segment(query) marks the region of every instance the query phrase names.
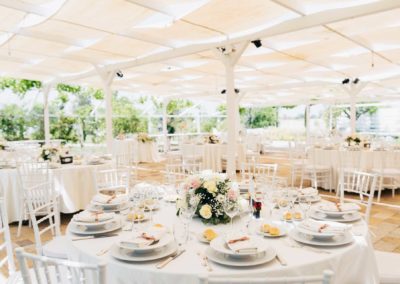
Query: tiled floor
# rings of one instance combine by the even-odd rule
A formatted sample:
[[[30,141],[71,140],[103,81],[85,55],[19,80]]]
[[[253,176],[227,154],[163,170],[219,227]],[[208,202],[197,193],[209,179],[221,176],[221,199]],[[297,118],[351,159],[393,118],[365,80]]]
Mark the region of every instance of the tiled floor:
[[[375,249],[386,251],[400,253],[400,209],[392,208],[379,205],[374,205],[372,211],[370,223],[370,228]],[[164,171],[165,165],[161,163],[157,164],[139,164],[138,181],[153,181],[164,182]],[[11,228],[11,237],[15,246],[28,246],[27,251],[34,251],[34,238],[32,229],[27,226],[23,226],[22,233],[18,239],[16,235],[17,225],[12,223]],[[382,193],[382,202],[400,205],[400,190],[394,199],[392,198],[390,190]],[[62,231],[63,233],[71,217],[71,215],[62,214]],[[283,162],[280,167],[279,176],[287,176],[287,170]],[[321,191],[321,193],[329,195],[329,192],[325,191]],[[264,159],[264,161],[270,161],[265,159]]]

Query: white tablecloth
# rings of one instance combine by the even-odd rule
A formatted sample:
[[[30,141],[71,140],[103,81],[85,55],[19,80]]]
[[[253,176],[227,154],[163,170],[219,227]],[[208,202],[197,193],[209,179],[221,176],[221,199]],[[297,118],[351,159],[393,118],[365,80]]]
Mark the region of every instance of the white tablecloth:
[[[316,149],[310,152],[310,161],[314,160],[317,165],[322,165],[331,167],[333,174],[333,184],[335,189],[338,179],[338,170],[340,167],[340,157],[346,155],[347,161],[354,161],[360,166],[360,170],[369,172],[373,169],[380,169],[381,165],[383,159],[386,158],[385,165],[387,167],[400,169],[400,151],[393,151],[389,152],[385,151],[379,151],[365,150],[357,151],[335,150]]]
[[[146,143],[138,142],[136,138],[131,138],[133,139],[129,139],[119,140],[115,139],[113,142],[113,155],[116,155],[133,153],[133,158],[135,162],[147,162],[152,163],[160,161],[160,157],[158,151],[156,142],[148,142]]]
[[[94,182],[94,171],[98,169],[105,169],[111,167],[110,163],[98,165],[62,165],[61,168],[49,170],[54,179],[55,189],[61,194],[60,205],[60,211],[63,213],[72,213],[84,209],[96,192]],[[20,199],[22,192],[18,178],[17,169],[0,169],[0,189],[7,203],[7,207],[9,222],[13,222],[18,221],[20,209]]]
[[[202,157],[202,165],[203,169],[210,169],[217,173],[222,171],[221,159],[224,154],[226,157],[227,148],[227,144],[200,144],[202,145],[194,144],[182,144],[182,153],[183,157],[188,156],[198,155]],[[238,150],[237,168],[239,168],[245,158],[245,146],[242,144],[238,144]]]
[[[321,274],[324,269],[332,269],[335,273],[334,284],[369,284],[378,283],[378,273],[372,246],[366,231],[366,224],[361,220],[354,228],[363,235],[355,237],[355,241],[351,244],[346,246],[330,248],[324,247],[324,250],[329,250],[331,254],[319,253],[301,248],[294,248],[287,245],[284,238],[266,239],[264,240],[274,247],[289,264],[285,267],[281,266],[276,260],[255,267],[241,268],[233,268],[216,264],[210,261],[213,270],[212,274],[224,275],[232,277],[267,276],[293,276]],[[208,272],[201,264],[197,252],[206,250],[207,245],[198,241],[194,234],[203,231],[206,227],[196,218],[192,223],[190,229],[193,233],[191,239],[187,245],[185,253],[162,269],[156,269],[155,265],[161,261],[159,260],[142,263],[136,263],[122,262],[115,259],[108,254],[99,257],[95,254],[105,248],[109,248],[115,241],[131,233],[126,231],[120,232],[119,236],[71,242],[71,259],[95,263],[102,260],[108,261],[107,273],[108,283],[138,283],[142,284],[153,283],[164,283],[185,284],[198,283],[198,274]],[[168,205],[155,215],[154,222],[170,226],[176,221],[174,205]],[[220,233],[227,229],[230,225],[218,225],[215,229]],[[242,226],[240,219],[236,219],[234,226]]]

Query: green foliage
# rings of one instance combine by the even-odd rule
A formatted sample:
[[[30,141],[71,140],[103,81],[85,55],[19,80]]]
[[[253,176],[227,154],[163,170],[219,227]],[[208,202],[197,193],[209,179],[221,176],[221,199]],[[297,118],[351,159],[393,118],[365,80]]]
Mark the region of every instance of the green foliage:
[[[28,91],[35,89],[40,89],[42,85],[43,84],[39,81],[22,79],[9,78],[5,77],[6,78],[0,78],[0,90],[10,89],[11,90],[16,94],[23,97]]]
[[[13,141],[18,140],[22,140],[26,139],[25,134],[28,128],[28,121],[25,115],[25,111],[22,107],[15,104],[10,104],[0,109],[0,131],[2,135],[6,140]]]
[[[75,128],[74,127],[75,123],[77,122],[75,118],[62,115],[60,117],[56,118],[52,118],[50,121],[50,132],[54,140],[55,139],[60,139],[65,140],[68,142],[76,143],[79,139]]]
[[[75,86],[64,84],[58,84],[56,87],[57,91],[60,93],[73,93],[75,94],[80,92],[81,91],[81,87],[79,86]]]
[[[179,114],[179,112],[186,108],[193,106],[193,103],[190,101],[182,99],[180,99],[170,100],[167,106],[167,114],[171,115],[175,115]]]
[[[202,120],[201,127],[201,132],[213,132],[211,131],[219,125],[217,125],[218,123],[217,118],[213,117],[209,118],[207,118]]]
[[[115,116],[118,116],[113,118],[113,131],[115,136],[121,133],[129,133],[146,132],[147,128],[146,121],[144,118],[140,117],[140,112],[135,108],[133,106],[132,102],[128,98],[124,97],[119,97],[117,94],[113,96],[113,111]]]
[[[239,112],[241,117],[242,122],[246,128],[262,128],[270,126],[276,126],[278,119],[277,112],[275,107],[264,107],[260,108],[240,108]]]

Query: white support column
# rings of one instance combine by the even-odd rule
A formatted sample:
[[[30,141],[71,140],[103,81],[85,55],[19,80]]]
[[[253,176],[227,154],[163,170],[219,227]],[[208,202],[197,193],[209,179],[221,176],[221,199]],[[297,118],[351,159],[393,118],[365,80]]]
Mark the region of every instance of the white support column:
[[[107,151],[110,155],[112,153],[113,137],[113,129],[112,118],[113,114],[112,107],[112,91],[111,86],[115,75],[114,72],[108,72],[106,73],[99,70],[98,71],[103,83],[103,88],[105,96],[106,116],[105,118],[106,122],[106,139]]]
[[[50,144],[50,138],[51,140],[50,133],[50,127],[49,108],[49,95],[52,85],[50,84],[45,84],[47,85],[43,85],[42,90],[43,90],[44,108],[44,114],[43,112],[44,118],[44,130],[45,144],[48,145]]]
[[[356,104],[355,97],[353,97],[351,98],[350,111],[350,121],[351,131],[351,135],[354,135],[356,132]]]
[[[167,126],[167,106],[169,102],[168,100],[164,100],[163,102],[162,117],[162,127],[163,131],[164,149],[163,147],[164,153],[165,153],[169,151],[168,131]]]
[[[306,115],[305,119],[306,133],[306,140],[307,144],[310,143],[310,104],[307,104],[306,107]]]
[[[329,131],[332,131],[333,125],[333,118],[332,105],[329,105],[329,118],[328,127]]]

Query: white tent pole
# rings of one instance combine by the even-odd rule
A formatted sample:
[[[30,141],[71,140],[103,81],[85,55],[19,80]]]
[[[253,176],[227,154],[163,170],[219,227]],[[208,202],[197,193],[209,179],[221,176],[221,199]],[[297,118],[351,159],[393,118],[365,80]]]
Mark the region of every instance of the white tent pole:
[[[49,95],[51,88],[52,85],[51,84],[47,84],[42,86],[43,90],[44,104],[44,128],[45,144],[48,145],[50,144],[50,128],[49,109]]]
[[[356,106],[355,97],[352,97],[351,100],[350,111],[350,115],[351,135],[355,134],[356,132]]]
[[[310,142],[310,104],[307,104],[306,107],[306,122],[305,120],[306,126],[306,141],[308,145]]]
[[[111,88],[112,82],[115,76],[114,72],[102,72],[96,67],[100,76],[102,80],[104,93],[105,95],[106,116],[105,121],[106,119],[106,139],[107,151],[108,153],[112,153],[113,138],[113,134],[112,115],[113,114],[112,109],[112,90]]]
[[[168,132],[167,125],[167,106],[169,102],[169,100],[167,99],[163,101],[162,116],[162,125],[163,131],[164,149],[163,147],[164,152],[168,152],[169,150]]]

